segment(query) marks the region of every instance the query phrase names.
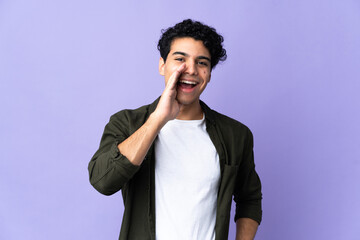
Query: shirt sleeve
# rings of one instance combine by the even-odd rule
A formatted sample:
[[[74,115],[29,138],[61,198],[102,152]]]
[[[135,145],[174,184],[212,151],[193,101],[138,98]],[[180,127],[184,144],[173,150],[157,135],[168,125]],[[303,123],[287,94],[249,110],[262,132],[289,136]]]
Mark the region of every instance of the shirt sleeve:
[[[250,218],[256,221],[260,224],[262,219],[262,210],[261,203],[262,199],[261,184],[260,179],[258,175],[255,170],[254,158],[253,147],[253,136],[250,130],[248,129],[247,135],[244,148],[243,157],[238,171],[236,188],[234,192],[234,200],[236,203],[236,211],[234,219],[235,223],[238,218]]]
[[[126,157],[121,154],[117,145],[129,137],[126,118],[121,118],[118,116],[112,116],[109,122],[105,127],[101,140],[99,148],[90,161],[88,167],[90,182],[95,189],[101,193],[106,195],[110,195],[120,190],[134,175],[138,171],[140,167],[131,163]]]

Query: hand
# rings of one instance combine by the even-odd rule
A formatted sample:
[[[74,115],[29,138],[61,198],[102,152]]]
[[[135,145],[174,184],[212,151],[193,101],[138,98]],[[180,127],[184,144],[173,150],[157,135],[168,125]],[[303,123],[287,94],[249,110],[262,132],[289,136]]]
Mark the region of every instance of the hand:
[[[160,99],[154,114],[165,124],[167,121],[175,119],[178,114],[179,114],[181,105],[176,99],[177,93],[177,84],[179,77],[185,69],[185,63],[184,63],[178,67],[170,77],[167,82],[165,89]]]

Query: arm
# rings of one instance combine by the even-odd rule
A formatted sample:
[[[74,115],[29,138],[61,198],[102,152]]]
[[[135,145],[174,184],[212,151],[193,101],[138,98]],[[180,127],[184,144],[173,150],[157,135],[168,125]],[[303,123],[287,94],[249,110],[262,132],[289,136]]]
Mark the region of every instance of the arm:
[[[170,120],[174,119],[179,113],[180,109],[180,105],[176,99],[176,89],[178,78],[182,72],[185,68],[185,64],[182,64],[171,76],[160,99],[157,107],[155,111],[151,114],[149,118],[142,127],[140,127],[137,131],[124,141],[118,145],[119,150],[124,156],[128,158],[131,163],[139,166],[142,162],[151,145],[155,139],[162,127]]]
[[[261,184],[260,180],[255,170],[254,158],[253,149],[253,136],[250,130],[247,128],[246,138],[244,144],[244,148],[243,155],[241,163],[239,167],[239,171],[237,177],[237,185],[234,194],[234,199],[236,203],[236,210],[235,219],[237,228],[236,240],[243,240],[254,239],[258,226],[261,223],[262,215],[261,200],[262,202]]]
[[[121,189],[134,175],[138,171],[143,160],[160,129],[164,126],[166,122],[176,117],[180,110],[180,105],[176,100],[176,86],[178,78],[184,69],[184,64],[176,70],[170,78],[160,99],[156,109],[149,117],[145,123],[130,136],[128,134],[128,123],[126,119],[114,118],[106,125],[100,145],[99,149],[95,154],[91,160],[88,167],[90,180],[91,184],[100,192],[106,195],[110,195]]]
[[[239,218],[236,222],[236,240],[253,240],[255,236],[258,227],[258,223],[255,221],[249,218]]]

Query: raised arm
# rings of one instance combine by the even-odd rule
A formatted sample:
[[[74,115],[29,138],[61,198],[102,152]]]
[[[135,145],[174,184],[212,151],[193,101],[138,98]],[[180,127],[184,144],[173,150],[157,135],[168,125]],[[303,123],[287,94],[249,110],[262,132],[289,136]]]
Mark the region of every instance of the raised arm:
[[[119,150],[124,156],[128,158],[131,163],[139,166],[142,162],[151,145],[161,129],[168,121],[176,118],[179,113],[180,109],[180,105],[176,99],[176,89],[178,78],[184,69],[186,64],[182,64],[171,76],[160,99],[156,109],[150,116],[143,126],[138,129],[137,131],[124,141],[118,145]]]
[[[170,120],[175,119],[180,110],[180,105],[176,99],[176,87],[178,78],[185,69],[184,63],[172,74],[158,103],[157,107],[144,124],[129,136],[129,129],[122,129],[129,127],[126,122],[110,121],[105,128],[100,147],[91,160],[88,167],[90,180],[91,184],[100,192],[106,195],[110,195],[116,192],[122,188],[126,182],[130,180],[138,170],[148,151],[154,140],[162,127]]]

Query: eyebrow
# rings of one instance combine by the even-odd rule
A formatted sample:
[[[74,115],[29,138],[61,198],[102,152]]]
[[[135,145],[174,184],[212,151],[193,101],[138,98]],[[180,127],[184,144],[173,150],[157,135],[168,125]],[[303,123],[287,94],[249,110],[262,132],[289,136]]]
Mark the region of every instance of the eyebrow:
[[[190,56],[186,53],[182,52],[179,51],[174,52],[172,55],[181,55],[186,57]],[[210,62],[211,62],[210,58],[209,58],[205,56],[198,56],[197,59],[204,59],[209,61]]]

